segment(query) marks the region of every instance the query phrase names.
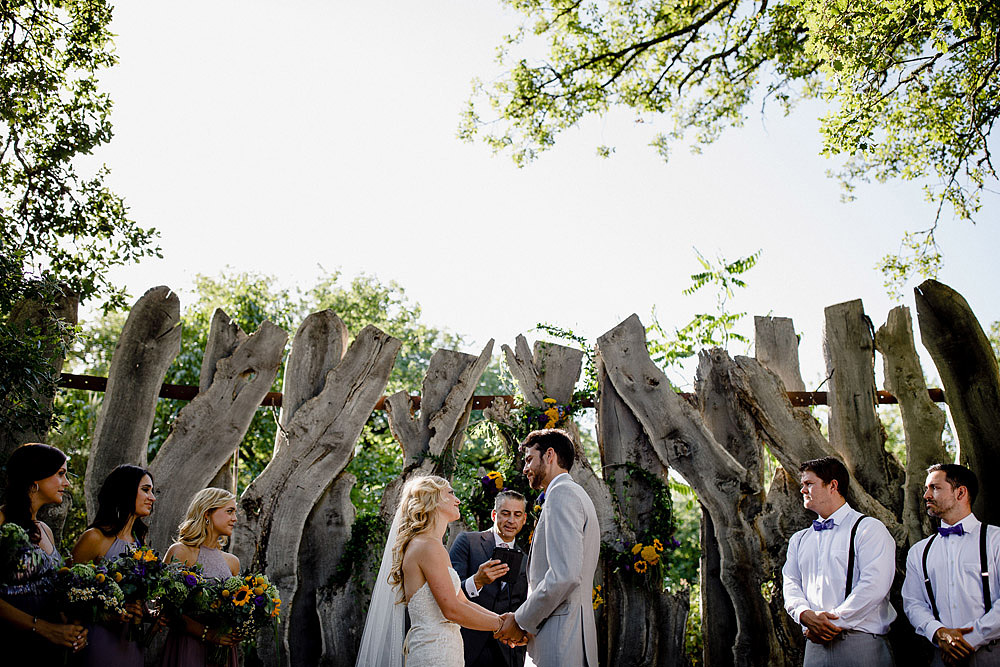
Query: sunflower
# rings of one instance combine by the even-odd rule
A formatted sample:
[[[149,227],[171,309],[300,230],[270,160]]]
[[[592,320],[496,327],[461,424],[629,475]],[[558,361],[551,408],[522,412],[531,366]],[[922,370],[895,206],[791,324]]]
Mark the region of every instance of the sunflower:
[[[251,590],[247,586],[243,586],[237,590],[233,597],[233,604],[237,606],[241,606],[247,603],[251,597]]]
[[[641,574],[646,572],[648,568],[647,562],[643,560],[640,560],[635,563],[634,567],[637,572]]]
[[[641,555],[643,559],[651,564],[655,565],[659,561],[659,556],[654,546],[644,546],[641,551]]]
[[[658,539],[654,539],[653,544],[654,548],[659,552],[662,552],[664,548],[662,544]]]
[[[643,547],[642,543],[637,543],[632,547],[631,552],[633,555],[637,554],[641,551]]]

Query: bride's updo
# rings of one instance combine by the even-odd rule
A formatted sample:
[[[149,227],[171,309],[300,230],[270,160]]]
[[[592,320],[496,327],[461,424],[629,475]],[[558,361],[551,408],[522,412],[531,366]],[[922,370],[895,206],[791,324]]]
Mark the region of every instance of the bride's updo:
[[[397,590],[397,600],[401,602],[404,598],[402,565],[405,552],[408,545],[413,538],[429,529],[433,525],[436,509],[440,504],[444,494],[450,487],[449,481],[437,476],[420,476],[410,480],[404,485],[396,515],[398,526],[398,534],[392,549],[393,562],[388,579],[390,584]]]

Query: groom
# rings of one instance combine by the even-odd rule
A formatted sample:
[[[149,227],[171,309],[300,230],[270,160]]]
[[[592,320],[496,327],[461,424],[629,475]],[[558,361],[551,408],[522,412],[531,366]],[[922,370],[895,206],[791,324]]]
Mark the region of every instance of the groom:
[[[528,598],[514,613],[506,616],[496,638],[517,644],[527,639],[528,654],[536,667],[598,667],[596,627],[592,601],[592,589],[600,548],[600,530],[594,506],[588,495],[568,474],[574,462],[575,451],[573,442],[564,430],[546,429],[530,433],[520,447],[525,455],[524,473],[533,489],[543,490],[544,503],[532,538],[528,566]]]

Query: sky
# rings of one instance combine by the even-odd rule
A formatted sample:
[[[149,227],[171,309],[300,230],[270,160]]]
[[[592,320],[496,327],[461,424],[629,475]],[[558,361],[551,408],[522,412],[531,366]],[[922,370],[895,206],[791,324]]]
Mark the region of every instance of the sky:
[[[647,324],[654,305],[661,323],[671,329],[714,307],[713,296],[682,296],[698,266],[694,252],[731,259],[764,250],[733,306],[742,312],[792,317],[802,336],[800,351],[806,385],[824,376],[821,348],[824,307],[860,297],[877,327],[892,306],[874,264],[898,248],[903,232],[929,227],[935,212],[915,183],[860,186],[856,203],[841,204],[839,185],[825,174],[837,165],[819,157],[818,104],[804,104],[790,117],[751,110],[748,121],[696,156],[678,146],[666,164],[647,143],[658,128],[620,110],[562,133],[554,148],[523,169],[480,143],[461,143],[456,133],[475,76],[488,81],[503,73],[493,56],[502,36],[515,28],[518,18],[491,1],[430,0],[426,2],[288,0],[284,1],[119,2],[112,27],[119,64],[100,78],[114,102],[114,140],[95,156],[112,169],[111,186],[126,200],[137,223],[159,229],[164,258],[113,271],[112,277],[135,296],[163,283],[189,299],[194,276],[232,270],[265,272],[282,285],[307,289],[326,270],[397,281],[422,308],[425,322],[464,335],[474,353],[490,338],[509,345],[520,332],[533,339],[536,322],[553,323],[594,339],[635,312]],[[994,288],[1000,196],[988,195],[977,225],[945,219],[937,236],[946,260],[939,278],[964,295],[984,326],[1000,318],[1000,300]],[[611,159],[598,158],[595,147],[604,144],[616,147]],[[914,308],[910,284],[904,303]],[[935,374],[924,354],[925,372]]]

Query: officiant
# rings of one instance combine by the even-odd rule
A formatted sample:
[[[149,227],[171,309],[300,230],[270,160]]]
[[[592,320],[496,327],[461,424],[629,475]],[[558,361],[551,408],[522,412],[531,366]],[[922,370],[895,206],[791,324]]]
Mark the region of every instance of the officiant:
[[[525,496],[515,491],[506,490],[497,494],[491,516],[494,525],[486,531],[461,533],[455,540],[450,550],[451,563],[461,579],[462,590],[470,600],[498,614],[515,610],[523,603],[527,596],[526,555],[515,543],[515,539],[527,520]],[[462,628],[466,667],[522,667],[525,661],[525,647],[511,649],[493,638],[492,633],[470,630]],[[501,558],[492,558],[497,549],[512,549],[512,554],[498,554]],[[505,560],[517,564],[517,573],[512,573]]]

